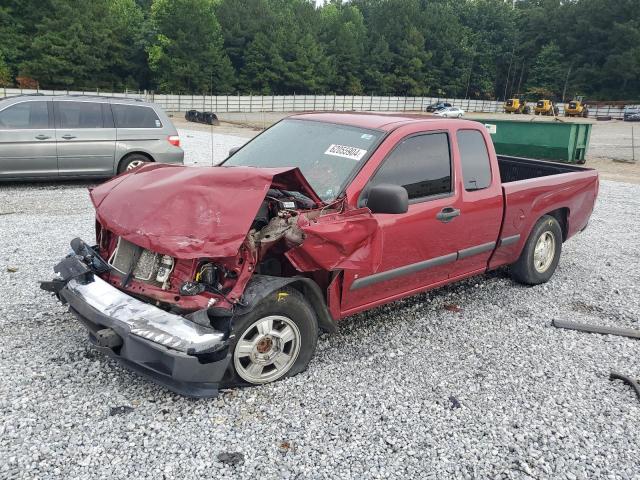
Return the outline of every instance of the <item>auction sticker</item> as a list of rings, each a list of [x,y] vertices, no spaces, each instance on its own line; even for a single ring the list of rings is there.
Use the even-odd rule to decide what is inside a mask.
[[[336,156],[347,158],[358,161],[362,159],[367,152],[367,150],[360,149],[360,148],[341,145],[336,144],[332,144],[324,153],[327,155],[331,155]]]

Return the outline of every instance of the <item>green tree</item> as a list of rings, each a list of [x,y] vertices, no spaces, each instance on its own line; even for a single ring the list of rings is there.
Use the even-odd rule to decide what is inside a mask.
[[[4,87],[11,86],[12,82],[12,76],[9,68],[5,61],[3,54],[0,51],[0,86]]]
[[[271,32],[269,36],[265,33],[260,32],[256,34],[255,38],[248,46],[244,57],[242,73],[242,83],[249,91],[261,94],[268,95],[275,93],[279,93],[284,90],[283,76],[286,70],[285,63],[277,47],[278,42],[277,39],[279,32]]]
[[[559,98],[562,94],[566,71],[566,63],[558,45],[552,41],[542,47],[534,62],[528,79],[527,86],[529,90],[537,89],[540,92],[546,92],[552,97]]]
[[[365,58],[366,32],[363,16],[357,7],[347,4],[343,4],[338,0],[334,0],[321,8],[321,29],[319,40],[325,48],[330,66],[331,76],[328,80],[330,90],[335,92],[358,95],[363,93],[363,86],[361,76]]]
[[[149,66],[153,74],[154,81],[161,91],[182,93],[189,92],[207,92],[211,87],[215,93],[227,93],[232,90],[234,76],[230,61],[223,49],[223,40],[220,26],[215,16],[213,0],[154,0],[151,9],[151,24],[154,32],[151,44],[147,47]]]
[[[91,2],[80,0],[51,0],[51,10],[57,12],[53,15],[44,17],[41,22],[34,25],[32,39],[24,57],[17,67],[18,73],[32,77],[37,80],[42,88],[110,88],[114,89],[137,86],[130,73],[135,70],[133,59],[130,30],[127,26],[126,19],[135,21],[136,5],[132,2],[129,9],[124,9],[125,0],[95,0]]]

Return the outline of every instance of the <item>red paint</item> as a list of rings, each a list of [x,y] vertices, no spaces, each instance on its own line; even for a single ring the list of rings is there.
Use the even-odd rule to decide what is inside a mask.
[[[92,190],[91,197],[97,211],[97,220],[107,234],[100,242],[101,253],[107,257],[115,247],[115,236],[120,236],[147,249],[177,258],[180,268],[173,273],[168,291],[133,281],[127,290],[186,309],[204,308],[214,298],[217,306],[229,307],[238,300],[266,254],[278,258],[285,276],[304,275],[317,282],[326,295],[329,310],[335,319],[422,291],[434,288],[514,262],[518,257],[535,222],[546,213],[558,211],[567,218],[567,239],[584,228],[593,209],[598,189],[598,173],[592,169],[502,184],[496,155],[489,135],[481,124],[460,120],[388,115],[323,113],[298,115],[303,119],[349,125],[385,131],[386,137],[346,188],[344,199],[324,206],[298,169],[264,169],[244,167],[192,167],[149,165],[114,179]],[[408,135],[432,131],[446,132],[449,136],[452,161],[452,191],[450,195],[411,204],[406,214],[373,214],[365,207],[358,207],[359,194],[390,151]],[[288,245],[283,239],[257,249],[247,234],[269,188],[298,191],[313,199],[319,208],[299,212],[297,227],[303,231],[302,245]],[[459,129],[473,129],[481,132],[489,151],[493,182],[487,189],[465,192],[456,135]],[[227,280],[226,299],[210,293],[175,299],[180,282],[192,280],[201,261],[211,261],[234,273],[233,280]],[[496,247],[464,258],[454,257],[453,261],[358,288],[358,279],[398,268],[495,242]],[[437,221],[436,214],[446,206],[460,209],[461,215],[448,223]],[[500,247],[500,239],[520,235],[519,242]]]
[[[262,169],[246,167],[215,168],[205,167],[190,167],[162,164],[148,164],[125,175],[121,175],[94,188],[89,194],[97,212],[97,219],[103,227],[129,241],[149,250],[183,259],[206,257],[235,257],[245,238],[252,222],[271,185],[282,188],[294,188],[303,192],[316,201],[320,200],[303,178],[298,169]]]

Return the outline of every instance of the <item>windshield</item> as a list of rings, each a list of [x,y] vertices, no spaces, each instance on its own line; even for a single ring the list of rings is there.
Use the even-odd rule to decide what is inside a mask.
[[[383,132],[355,127],[314,121],[294,119],[285,119],[264,132],[246,145],[224,162],[224,166],[281,167],[298,167],[317,194],[325,202],[333,200],[341,192],[353,171],[368,158],[382,136]]]

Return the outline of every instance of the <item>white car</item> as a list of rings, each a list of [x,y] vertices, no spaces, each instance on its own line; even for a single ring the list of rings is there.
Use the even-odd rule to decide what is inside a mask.
[[[447,107],[434,112],[434,116],[435,115],[447,118],[460,118],[464,116],[464,111],[461,109],[457,107]]]

